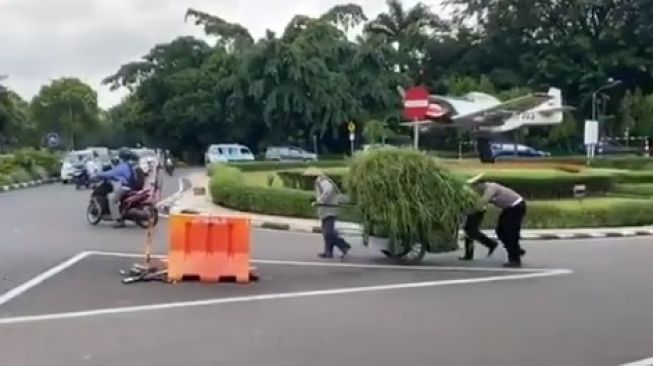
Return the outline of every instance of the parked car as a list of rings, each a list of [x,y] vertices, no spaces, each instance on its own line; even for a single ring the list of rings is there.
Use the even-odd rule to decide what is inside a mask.
[[[623,154],[621,155],[633,154],[638,155],[643,153],[643,146],[629,146],[627,147],[615,141],[599,141],[595,148],[596,154],[603,155],[616,155]]]
[[[242,161],[254,161],[255,159],[253,154],[250,149],[246,146],[238,144],[214,144],[209,146],[205,154],[205,162],[206,164]]]
[[[309,152],[303,149],[295,147],[281,146],[283,147],[267,147],[265,154],[265,160],[286,161],[317,161],[318,159],[317,154]]]
[[[535,149],[526,145],[510,143],[494,143],[490,145],[494,158],[524,157],[527,158],[545,157],[550,156],[550,153]]]

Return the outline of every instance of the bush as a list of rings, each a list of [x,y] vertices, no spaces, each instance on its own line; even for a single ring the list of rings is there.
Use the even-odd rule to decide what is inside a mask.
[[[24,183],[32,181],[33,179],[31,175],[25,168],[19,167],[12,172],[11,177],[14,183]]]
[[[236,167],[244,172],[275,170],[283,170],[299,168],[306,168],[311,166],[324,168],[335,167],[341,167],[346,165],[346,160],[322,160],[324,161],[302,162],[289,162],[267,161],[242,162],[234,163],[229,163],[228,165]]]
[[[653,160],[649,157],[627,156],[604,156],[591,160],[590,163],[591,167],[596,168],[623,169],[636,170],[653,169]],[[567,164],[586,165],[586,158],[583,156],[570,156],[568,157],[559,157],[539,158],[533,161],[542,162],[557,162]],[[510,159],[506,158],[501,160],[514,161],[519,161],[524,159]]]
[[[226,165],[217,165],[212,168],[212,174],[209,184],[209,189],[214,203],[225,207],[248,212],[294,217],[311,218],[316,218],[316,209],[310,205],[315,195],[311,192],[282,188],[245,186],[243,174],[237,167]],[[344,209],[341,216],[343,220],[356,220],[355,210]]]
[[[48,179],[49,175],[50,175],[46,169],[41,166],[37,165],[33,166],[31,171],[30,172],[34,180],[44,180]]]
[[[361,213],[365,232],[389,238],[393,246],[392,252],[406,252],[414,242],[424,243],[430,252],[443,252],[457,249],[456,234],[460,223],[461,213],[473,206],[478,198],[470,189],[466,189],[464,183],[441,163],[424,153],[410,149],[380,149],[357,155],[353,161],[346,181],[352,201],[357,205]]]
[[[574,185],[585,184],[588,196],[601,196],[613,189],[616,179],[614,173],[597,173],[593,172],[573,174],[568,173],[542,172],[535,170],[512,170],[497,172],[490,171],[484,176],[488,179],[513,189],[528,199],[547,199],[572,198]],[[308,190],[312,189],[315,175],[297,171],[281,171],[277,173],[283,182],[284,187],[293,189]],[[343,183],[346,178],[346,174],[338,172],[327,171],[325,172],[339,187],[346,190]],[[473,176],[473,174],[459,174],[463,176]]]
[[[317,174],[308,172],[288,171],[279,171],[277,174],[283,183],[283,186],[287,188],[303,190],[313,190],[314,182],[317,177]],[[341,191],[347,191],[344,182],[345,178],[345,174],[326,171],[325,174],[331,178]]]
[[[617,184],[613,192],[620,195],[636,196],[649,197],[653,197],[653,183],[648,183],[632,184],[629,183],[625,184]]]
[[[0,174],[0,186],[9,185],[13,183],[13,182],[12,178],[6,175],[2,174]]]
[[[576,174],[540,175],[535,172],[530,172],[523,170],[518,170],[511,175],[505,174],[497,174],[489,173],[485,175],[484,179],[496,182],[511,188],[523,196],[528,199],[554,199],[569,198],[573,197],[573,187],[576,185],[585,185],[588,196],[599,196],[604,195],[613,189],[615,182],[615,177],[608,173],[582,173]]]
[[[524,227],[537,229],[552,228],[604,227],[635,226],[653,224],[653,200],[649,199],[605,198],[596,198],[594,199],[554,201],[539,201],[527,202],[527,211]],[[484,220],[483,227],[492,229],[496,224],[498,210],[490,209]]]

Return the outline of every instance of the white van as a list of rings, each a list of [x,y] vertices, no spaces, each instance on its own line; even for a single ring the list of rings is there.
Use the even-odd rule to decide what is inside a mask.
[[[205,163],[208,165],[214,163],[221,163],[241,161],[254,161],[255,159],[253,154],[250,149],[246,146],[238,144],[211,144],[208,148],[205,154]]]

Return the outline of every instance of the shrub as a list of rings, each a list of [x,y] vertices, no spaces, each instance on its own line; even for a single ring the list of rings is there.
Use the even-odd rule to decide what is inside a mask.
[[[341,167],[346,165],[346,160],[322,160],[324,161],[294,162],[262,161],[230,163],[227,164],[238,168],[244,172],[276,170],[283,170],[299,168],[306,168],[311,166],[324,168],[335,167]]]
[[[11,175],[11,179],[12,179],[14,183],[23,183],[32,181],[32,177],[31,174],[24,168],[20,167],[14,170]]]
[[[653,183],[646,183],[634,184],[628,183],[626,184],[617,184],[614,189],[614,193],[621,195],[638,196],[649,197],[653,197]]]
[[[527,202],[527,211],[524,227],[538,229],[543,228],[609,227],[646,225],[653,223],[653,199],[639,199],[613,198],[599,198],[580,200],[548,201],[539,201]],[[496,224],[498,210],[490,209],[484,220],[483,227],[492,229]]]
[[[589,196],[599,196],[604,195],[614,187],[616,177],[611,173],[595,173],[591,172],[575,174],[556,172],[542,174],[536,170],[510,170],[498,172],[489,171],[485,177],[500,184],[510,187],[528,199],[544,199],[573,198],[573,186],[580,184],[585,185]],[[316,176],[297,171],[280,171],[278,174],[286,188],[305,190],[311,190]],[[326,171],[325,173],[338,185],[345,190],[344,182],[346,178],[346,174],[338,172]],[[476,172],[472,174],[457,173],[463,176],[473,176]]]
[[[39,165],[35,165],[30,172],[34,180],[44,180],[48,179],[49,175],[48,171],[46,169]]]
[[[317,177],[317,174],[309,172],[289,171],[279,171],[277,174],[281,180],[284,187],[293,189],[306,190],[313,190],[314,182]],[[342,191],[346,190],[344,183],[345,177],[344,173],[327,172],[324,173],[331,178],[334,182]]]
[[[313,192],[295,190],[283,188],[246,186],[244,182],[243,173],[236,167],[225,165],[217,165],[212,169],[213,173],[209,183],[209,189],[214,203],[226,207],[242,211],[294,217],[316,218],[316,210],[311,204],[314,197]],[[356,220],[355,210],[349,209],[344,209],[341,216],[342,220]]]
[[[478,197],[465,187],[461,179],[453,174],[442,164],[424,153],[410,149],[378,149],[356,156],[352,163],[350,172],[346,181],[352,201],[359,208],[366,232],[388,237],[393,246],[401,246],[400,251],[395,247],[393,251],[405,252],[414,242],[421,242],[432,252],[443,252],[457,249],[456,234],[460,221],[461,213],[470,208]]]
[[[2,174],[0,174],[0,186],[8,185],[13,183],[13,182],[12,178],[6,175]]]

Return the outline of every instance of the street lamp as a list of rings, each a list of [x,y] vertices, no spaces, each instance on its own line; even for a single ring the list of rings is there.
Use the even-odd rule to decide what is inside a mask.
[[[614,87],[621,84],[623,82],[620,80],[615,80],[611,78],[608,79],[608,84],[603,85],[592,94],[592,120],[596,121],[597,119],[597,97],[599,93],[606,90]]]

